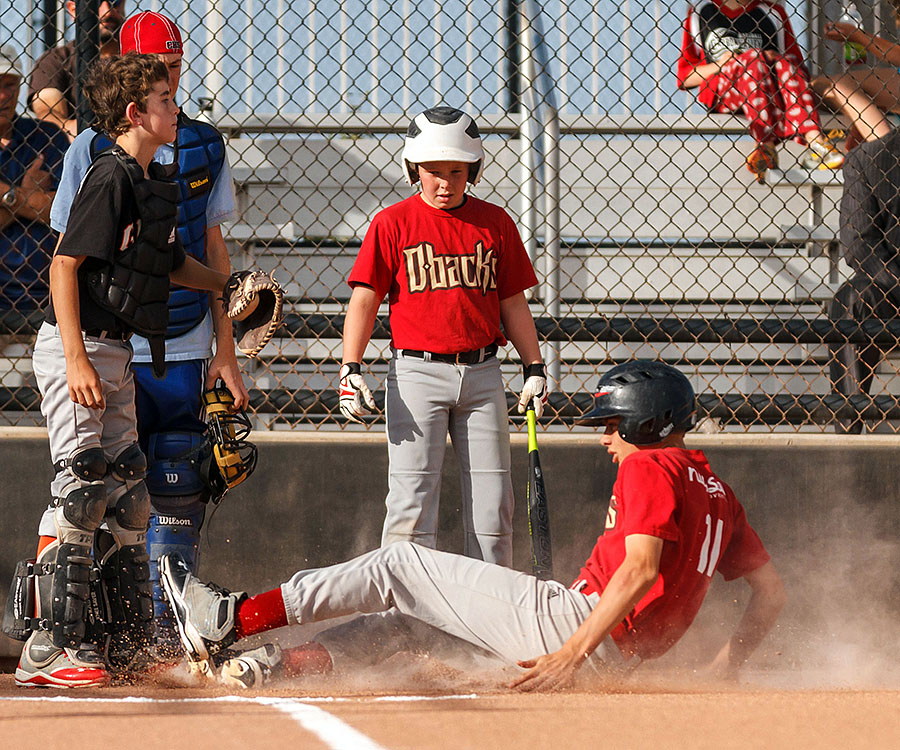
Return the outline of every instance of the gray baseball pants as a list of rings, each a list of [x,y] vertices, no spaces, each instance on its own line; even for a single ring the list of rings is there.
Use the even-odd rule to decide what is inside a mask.
[[[386,409],[389,467],[387,509],[382,538],[383,546],[398,541],[411,541],[434,549],[436,545],[441,478],[448,431],[459,463],[465,555],[506,566],[512,565],[512,523],[514,496],[511,482],[508,413],[499,362],[495,356],[475,365],[458,365],[395,355],[391,360],[387,381]]]
[[[600,597],[596,594],[585,595],[554,581],[544,581],[504,567],[406,542],[397,542],[333,566],[299,572],[280,586],[289,624],[307,624],[356,613],[394,612],[412,617],[487,652],[509,664],[558,650],[574,633],[591,612]],[[608,671],[624,664],[621,652],[608,637],[587,661],[596,671]],[[338,626],[333,630],[353,633],[353,628]]]
[[[134,381],[131,369],[132,349],[128,342],[85,336],[84,341],[88,357],[100,377],[105,404],[105,409],[89,409],[71,401],[66,376],[66,363],[58,327],[44,322],[36,339],[33,360],[33,368],[42,397],[41,410],[48,427],[51,461],[55,463],[69,457],[76,449],[97,446],[102,447],[106,460],[111,461],[124,449],[137,442]],[[39,535],[56,536],[53,501],[41,518]],[[58,497],[72,478],[66,469],[56,474],[50,485],[51,498]],[[118,483],[109,475],[105,480],[109,497]]]

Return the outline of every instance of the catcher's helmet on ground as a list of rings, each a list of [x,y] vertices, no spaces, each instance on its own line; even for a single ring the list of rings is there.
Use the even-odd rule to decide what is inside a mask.
[[[468,182],[475,186],[483,173],[484,153],[477,125],[471,117],[460,110],[445,106],[440,106],[427,110],[415,117],[409,125],[401,158],[404,175],[409,185],[413,185],[419,180],[416,165],[424,162],[447,161],[470,163]]]
[[[611,417],[619,417],[618,433],[625,441],[637,445],[646,445],[660,442],[671,433],[690,430],[695,422],[695,395],[689,380],[675,368],[664,363],[637,360],[614,367],[600,378],[597,388],[593,410],[579,418],[576,423],[584,425],[600,425]]]

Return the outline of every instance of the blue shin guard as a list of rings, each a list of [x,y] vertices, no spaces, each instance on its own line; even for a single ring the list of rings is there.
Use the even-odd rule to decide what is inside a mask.
[[[209,449],[205,436],[197,433],[183,432],[153,434],[149,439],[147,484],[151,492],[152,510],[147,538],[153,596],[154,616],[156,627],[156,644],[163,657],[179,655],[178,638],[170,608],[164,598],[159,575],[158,561],[163,554],[178,553],[194,572],[198,571],[200,532],[209,495],[207,484],[200,472],[200,466]]]
[[[175,623],[169,606],[164,597],[160,579],[158,561],[163,554],[178,553],[195,573],[199,562],[200,529],[205,515],[205,505],[201,502],[196,502],[174,510],[159,510],[155,508],[151,515],[148,538],[155,627],[155,638],[157,646],[165,652],[169,646],[174,647],[173,657],[180,654]]]

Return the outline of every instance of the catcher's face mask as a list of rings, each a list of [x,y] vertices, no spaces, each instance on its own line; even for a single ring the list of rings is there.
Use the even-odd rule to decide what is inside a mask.
[[[258,453],[256,445],[247,440],[251,427],[249,419],[244,411],[233,411],[234,399],[230,392],[218,381],[215,387],[204,392],[203,399],[205,405],[208,436],[212,451],[207,472],[208,481],[213,493],[213,502],[218,502],[228,490],[240,484],[249,477],[256,467]]]

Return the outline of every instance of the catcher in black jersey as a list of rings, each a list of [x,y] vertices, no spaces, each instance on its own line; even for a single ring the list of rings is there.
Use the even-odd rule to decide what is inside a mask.
[[[40,550],[34,568],[38,592],[34,615],[26,620],[31,630],[14,677],[18,686],[90,687],[110,681],[110,669],[124,672],[139,664],[152,634],[152,608],[146,540],[151,501],[143,480],[147,462],[137,443],[130,337],[136,331],[153,341],[155,369],[164,372],[163,346],[170,280],[183,286],[221,293],[229,277],[187,257],[175,234],[178,187],[161,176],[151,158],[160,144],[174,140],[178,110],[169,93],[167,67],[153,57],[131,54],[112,60],[100,60],[84,86],[101,127],[116,141],[116,146],[94,162],[75,197],[67,230],[57,248],[50,269],[51,299],[35,345],[34,369],[43,399],[42,411],[47,421],[54,470],[49,513],[58,535]],[[98,570],[107,610],[99,634],[86,625],[92,568]]]

